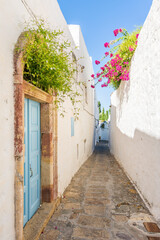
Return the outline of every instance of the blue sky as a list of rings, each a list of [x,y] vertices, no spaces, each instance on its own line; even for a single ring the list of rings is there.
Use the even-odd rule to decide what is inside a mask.
[[[93,60],[94,71],[97,72],[99,69],[94,63],[95,60],[99,60],[103,57],[105,52],[104,43],[116,38],[113,36],[113,30],[120,28],[126,28],[128,32],[132,31],[138,26],[142,26],[149,12],[153,0],[99,0],[101,1],[93,0],[58,0],[59,5],[66,20],[68,24],[77,24],[81,26],[82,33],[89,53]],[[98,100],[100,100],[103,107],[108,110],[110,103],[110,95],[113,91],[112,87],[102,88],[100,86],[96,86],[97,96]]]

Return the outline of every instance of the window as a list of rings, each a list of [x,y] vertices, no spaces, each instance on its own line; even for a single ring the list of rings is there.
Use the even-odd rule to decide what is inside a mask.
[[[71,117],[71,136],[74,136],[74,119],[75,118]]]

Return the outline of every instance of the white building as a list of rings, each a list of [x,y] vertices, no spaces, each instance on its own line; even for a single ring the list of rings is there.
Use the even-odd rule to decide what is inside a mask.
[[[109,123],[105,121],[101,122],[100,121],[99,128],[99,140],[105,141],[109,141]]]
[[[122,166],[136,187],[152,213],[160,221],[160,190],[159,186],[160,180],[160,66],[160,0],[153,0],[152,6],[138,38],[138,45],[133,58],[130,71],[130,80],[127,82],[122,82],[118,90],[113,93],[111,97],[111,137],[110,141],[111,151]]]
[[[39,134],[40,138],[35,145],[42,145],[41,154],[39,155],[40,161],[41,172],[38,176],[39,182],[39,191],[42,197],[39,196],[37,204],[44,201],[51,202],[58,197],[61,196],[75,173],[88,157],[92,154],[94,147],[94,128],[95,124],[94,115],[94,92],[87,80],[93,72],[92,63],[87,51],[79,25],[68,27],[62,13],[56,0],[46,0],[26,1],[10,0],[0,2],[0,69],[0,107],[1,111],[0,118],[0,155],[1,159],[0,178],[0,239],[6,240],[23,239],[23,233],[24,213],[27,221],[29,220],[23,209],[30,208],[27,202],[30,197],[31,192],[27,185],[24,190],[24,155],[28,150],[27,144],[24,140],[24,110],[27,115],[27,105],[37,110]],[[40,90],[32,87],[23,80],[23,70],[21,62],[22,58],[21,52],[16,56],[14,51],[18,38],[21,45],[22,43],[19,37],[24,30],[24,22],[36,16],[46,19],[52,29],[60,29],[64,31],[64,38],[70,41],[73,49],[78,45],[78,49],[74,50],[74,58],[82,57],[79,63],[81,67],[77,77],[79,81],[83,81],[82,87],[77,87],[81,94],[80,113],[79,120],[75,121],[74,120],[70,102],[67,100],[64,105],[67,112],[64,118],[61,118],[59,113],[53,110],[53,102],[54,98]],[[28,164],[29,178],[34,176],[34,166]],[[34,212],[33,208],[28,211]],[[33,123],[36,118],[33,117]]]

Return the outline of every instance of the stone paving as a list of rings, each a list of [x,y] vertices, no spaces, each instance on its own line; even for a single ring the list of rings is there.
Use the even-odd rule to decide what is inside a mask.
[[[107,239],[114,240],[118,240],[122,239],[127,240],[145,240],[149,239],[143,234],[143,231],[138,231],[135,227],[136,223],[135,221],[132,227],[129,222],[132,216],[143,216],[148,216],[150,214],[133,186],[116,161],[113,156],[111,156],[107,147],[107,144],[103,143],[99,143],[96,148],[94,153],[84,164],[75,175],[64,194],[63,199],[56,212],[54,213],[39,239],[42,240],[102,240]]]

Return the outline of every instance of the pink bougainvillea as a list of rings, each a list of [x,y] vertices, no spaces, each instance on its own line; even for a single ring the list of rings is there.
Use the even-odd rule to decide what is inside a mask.
[[[96,65],[100,64],[100,61],[96,60],[95,59],[95,63]]]
[[[130,45],[129,50],[130,52],[134,51],[134,47],[133,49]]]
[[[119,31],[118,29],[115,29],[113,32],[115,36],[117,36]]]
[[[120,31],[120,33],[124,31],[120,28],[121,29],[115,29],[113,32],[116,37]]]
[[[102,78],[98,79],[98,82],[101,82],[102,80]]]
[[[92,74],[91,77],[94,78],[94,74]]]
[[[107,43],[104,43],[104,47],[108,48],[107,47],[109,48],[110,47],[109,42],[105,42]]]
[[[107,87],[109,85],[105,83],[104,82],[101,86],[103,89],[103,87]]]
[[[106,69],[103,67],[99,68],[103,71]]]
[[[117,43],[116,47],[111,48],[110,51],[105,52],[104,54],[105,56],[100,61],[96,60],[94,64],[98,65],[102,62],[101,61],[107,58],[110,58],[107,62],[100,67],[100,69],[96,75],[92,74],[91,76],[96,82],[90,86],[93,88],[100,82],[104,81],[101,85],[102,88],[107,86],[111,84],[113,87],[117,88],[119,85],[121,81],[128,81],[129,79],[129,70],[132,57],[137,46],[138,39],[140,30],[140,28],[133,32],[133,33],[129,34],[125,29],[119,28],[120,29],[115,29],[113,32],[115,37],[116,36],[120,33],[122,34],[122,37],[119,37],[119,39],[104,43],[104,48],[110,48],[112,44],[113,45]],[[117,41],[121,41],[120,45]]]
[[[108,56],[109,54],[109,52],[105,52],[105,56]]]
[[[118,65],[116,67],[117,72],[118,70],[119,72],[122,68],[122,66]]]

